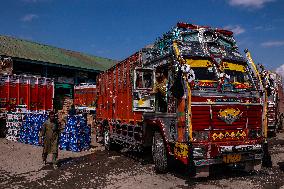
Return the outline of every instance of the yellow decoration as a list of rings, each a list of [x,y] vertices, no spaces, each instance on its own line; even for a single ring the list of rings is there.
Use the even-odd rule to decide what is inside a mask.
[[[226,137],[230,136],[229,132],[226,132],[225,134],[225,138]]]
[[[188,103],[188,107],[187,118],[186,116],[187,120],[187,124],[189,133],[189,140],[191,141],[193,140],[192,133],[192,120],[191,103],[191,88],[188,82],[187,81]],[[187,64],[187,61],[184,59],[183,58],[180,53],[178,48],[177,41],[173,41],[173,48],[178,61],[182,64]]]
[[[219,135],[220,140],[221,139],[225,138],[224,137],[224,136],[221,132]]]
[[[145,103],[144,102],[142,98],[138,101],[138,105],[141,106]]]
[[[239,138],[237,139],[241,138],[245,138],[246,136],[246,135],[245,131],[241,131],[241,132],[238,131],[237,133],[233,132],[229,133],[227,130],[224,135],[221,131],[219,134],[215,133],[212,134],[212,136],[213,140],[220,139],[235,138]]]
[[[268,121],[267,117],[268,101],[267,90],[264,90],[264,93],[263,98],[262,96],[264,102],[263,103],[263,132],[264,138],[267,138],[268,130]],[[257,68],[257,67],[254,62],[250,53],[247,48],[245,51],[248,62],[250,62],[250,63],[252,66],[260,84],[260,90],[263,90],[264,86],[262,82],[262,80]]]
[[[186,59],[186,63],[190,65],[190,67],[212,67],[213,65],[210,61],[206,60],[198,60]]]
[[[240,110],[238,108],[236,109],[232,108],[228,108],[224,110],[220,110],[219,113],[220,116],[223,117],[230,115],[234,116],[238,116],[240,114]]]
[[[214,133],[212,136],[213,140],[216,140],[218,138],[218,134]]]
[[[176,142],[175,145],[174,152],[175,156],[179,157],[184,158],[188,157],[188,145],[184,143]]]
[[[246,72],[246,70],[245,66],[238,64],[226,62],[223,62],[220,67],[221,67],[221,70],[226,69],[235,71]]]

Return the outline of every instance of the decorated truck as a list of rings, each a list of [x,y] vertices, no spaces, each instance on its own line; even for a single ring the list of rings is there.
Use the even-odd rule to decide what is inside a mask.
[[[248,171],[260,168],[263,150],[263,101],[259,91],[259,87],[253,68],[249,63],[239,52],[232,32],[227,30],[178,22],[171,30],[155,41],[155,43],[144,48],[97,76],[97,114],[96,120],[99,127],[103,128],[105,147],[110,149],[118,145],[122,145],[134,150],[152,149],[152,155],[156,172],[166,172],[168,165],[168,161],[173,158],[187,166],[192,176],[199,177],[205,177],[209,175],[209,166],[216,164],[233,165]]]
[[[264,69],[262,65],[260,69],[260,74],[265,87],[264,87],[267,92],[268,96],[267,101],[268,105],[267,110],[267,116],[268,134],[271,136],[275,136],[277,131],[282,127],[283,115],[281,115],[283,112],[283,98],[281,98],[283,95],[282,80],[281,76],[276,73]]]

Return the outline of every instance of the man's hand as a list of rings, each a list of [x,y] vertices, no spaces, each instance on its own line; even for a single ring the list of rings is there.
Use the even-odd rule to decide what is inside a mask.
[[[42,138],[40,136],[39,140],[39,144],[42,144]]]

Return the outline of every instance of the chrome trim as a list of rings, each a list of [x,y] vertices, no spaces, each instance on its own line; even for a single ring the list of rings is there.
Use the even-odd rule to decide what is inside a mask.
[[[260,150],[262,149],[262,145],[260,144],[256,144],[254,145],[244,145],[228,146],[220,146],[220,151],[221,153],[234,152],[247,152],[256,150]]]

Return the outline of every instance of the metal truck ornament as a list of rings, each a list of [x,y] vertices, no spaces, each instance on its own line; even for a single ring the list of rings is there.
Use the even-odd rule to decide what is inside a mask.
[[[229,108],[228,109],[222,110],[219,111],[219,113],[218,117],[222,120],[228,124],[230,124],[230,125],[240,118],[242,116],[243,112],[242,113],[239,109]]]

